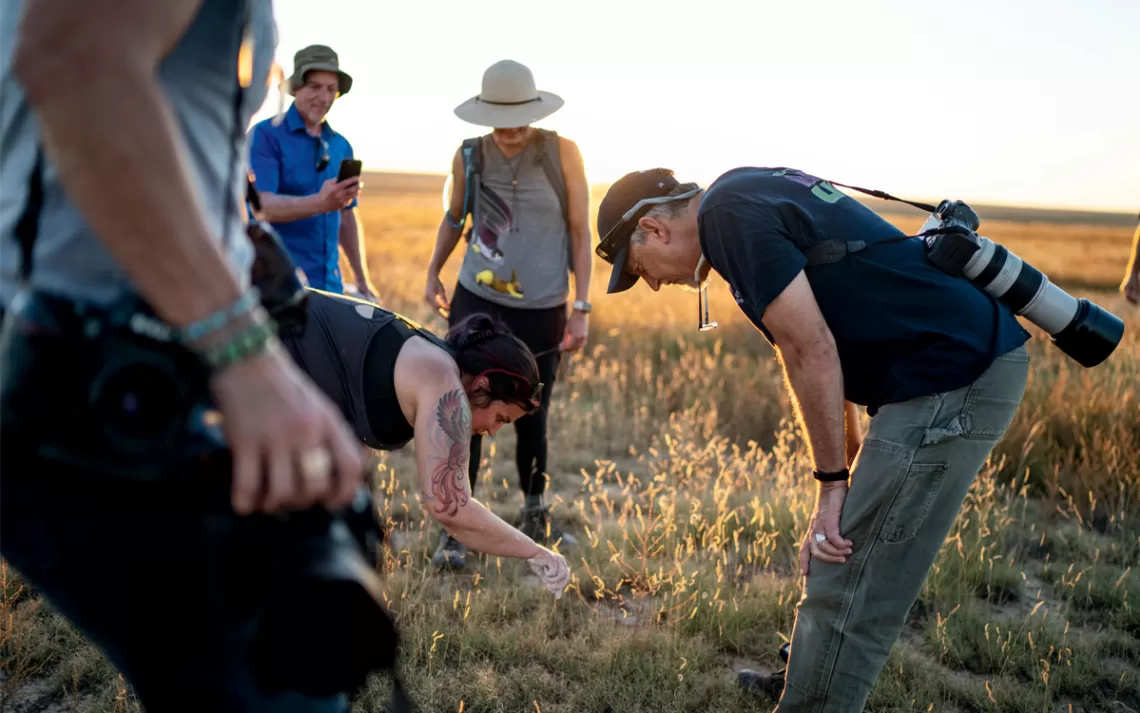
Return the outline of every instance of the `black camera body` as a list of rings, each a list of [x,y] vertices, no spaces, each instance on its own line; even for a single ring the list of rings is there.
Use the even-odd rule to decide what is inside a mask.
[[[271,691],[297,691],[317,698],[358,689],[372,671],[395,670],[400,636],[384,604],[383,583],[376,571],[379,544],[384,537],[371,499],[362,488],[355,502],[343,512],[332,514],[320,508],[286,515],[287,528],[281,530],[287,540],[273,566],[273,586],[261,604],[257,634],[253,643],[254,676],[263,689]]]
[[[928,259],[941,270],[953,276],[966,279],[1048,333],[1058,348],[1085,367],[1094,367],[1109,357],[1121,341],[1124,331],[1124,321],[1085,298],[1076,299],[1049,281],[1045,275],[1004,247],[976,234],[981,222],[975,211],[963,202],[943,200],[923,225],[920,234],[924,240]]]

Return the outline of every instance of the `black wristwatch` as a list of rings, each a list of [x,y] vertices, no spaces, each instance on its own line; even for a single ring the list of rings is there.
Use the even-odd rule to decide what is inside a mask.
[[[813,470],[813,475],[815,479],[821,482],[836,482],[848,480],[850,476],[849,469],[845,468],[843,470],[835,472],[829,472],[817,470]]]

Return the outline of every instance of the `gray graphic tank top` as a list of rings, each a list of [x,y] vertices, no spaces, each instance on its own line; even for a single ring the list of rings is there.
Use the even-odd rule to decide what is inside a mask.
[[[508,307],[528,309],[543,309],[565,304],[569,293],[570,240],[556,188],[548,180],[540,162],[535,139],[518,155],[507,159],[488,134],[481,138],[483,162],[480,191],[476,197],[476,220],[468,240],[458,281],[466,289],[489,301]],[[556,138],[547,137],[545,149],[558,173],[562,171]]]

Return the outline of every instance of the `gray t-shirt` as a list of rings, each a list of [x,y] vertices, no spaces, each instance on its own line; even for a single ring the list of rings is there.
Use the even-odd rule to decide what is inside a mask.
[[[482,138],[483,167],[480,192],[475,198],[478,203],[478,218],[465,251],[458,279],[462,286],[490,302],[509,307],[541,309],[565,305],[569,291],[570,249],[569,233],[558,196],[542,168],[534,140],[517,156],[507,159],[488,135]],[[549,138],[545,147],[557,172],[562,170],[556,138]]]
[[[158,79],[172,107],[185,143],[194,187],[236,276],[246,285],[254,251],[244,233],[245,146],[234,152],[233,106],[237,84],[238,52],[247,3],[240,0],[205,0],[188,29],[159,66]],[[131,288],[129,281],[66,195],[51,162],[45,157],[43,177],[44,198],[30,280],[33,288],[105,305]],[[25,205],[40,132],[39,124],[13,71],[13,51],[25,0],[5,0],[0,15],[0,303],[6,307],[20,287],[20,252],[14,232]],[[253,81],[244,93],[240,136],[267,95],[267,79],[277,43],[271,0],[249,0],[249,22],[254,44]],[[230,201],[230,225],[223,226],[225,201]],[[225,196],[228,175],[232,194]]]

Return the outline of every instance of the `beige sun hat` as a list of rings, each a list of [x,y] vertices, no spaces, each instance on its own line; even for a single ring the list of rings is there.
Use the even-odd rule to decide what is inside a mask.
[[[492,65],[483,73],[481,94],[467,100],[454,109],[454,113],[462,120],[476,125],[498,128],[512,128],[526,126],[552,114],[563,106],[564,100],[556,94],[537,90],[531,69],[520,63],[512,60],[502,60]]]

